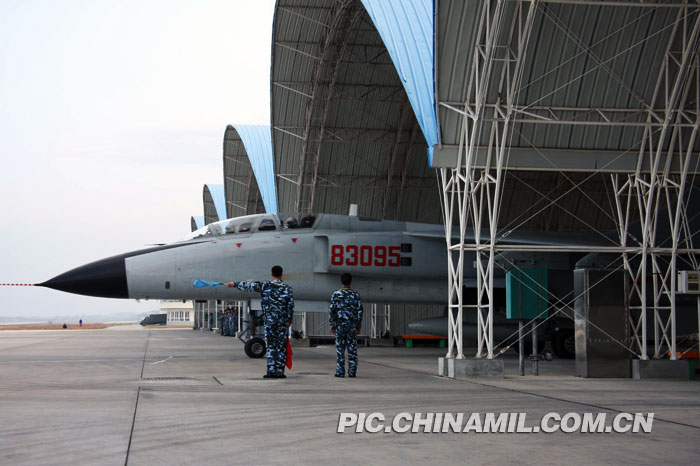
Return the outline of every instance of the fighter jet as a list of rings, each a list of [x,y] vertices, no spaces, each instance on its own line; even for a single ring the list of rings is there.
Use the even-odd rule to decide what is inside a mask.
[[[284,280],[293,287],[295,300],[303,305],[303,301],[327,301],[331,293],[338,288],[339,276],[346,271],[354,275],[353,285],[368,302],[438,303],[444,301],[447,293],[446,280],[446,256],[442,226],[402,222],[368,220],[357,217],[325,214],[304,216],[299,222],[294,215],[260,214],[219,221],[194,232],[184,241],[135,251],[96,261],[69,271],[37,285],[62,291],[91,296],[132,299],[152,299],[243,300],[257,297],[232,288],[216,287],[195,288],[192,283],[197,279],[216,281],[266,280],[269,276],[271,265],[281,265],[284,269]]]
[[[284,278],[293,288],[296,301],[326,301],[338,285],[340,275],[348,271],[354,276],[353,286],[367,302],[396,303],[431,303],[444,304],[447,296],[447,268],[444,229],[442,225],[371,219],[331,214],[305,215],[299,222],[296,216],[281,214],[259,214],[228,219],[210,224],[194,232],[182,241],[130,252],[96,261],[76,268],[37,285],[71,293],[108,298],[173,300],[182,299],[213,300],[242,300],[256,297],[236,289],[224,287],[195,288],[192,283],[197,279],[220,281],[267,280],[271,265],[281,265],[284,269]],[[585,238],[578,234],[531,232],[513,232],[501,242],[505,244],[586,244],[592,247],[603,244],[600,239]],[[572,261],[564,254],[552,255],[524,253],[517,260],[513,252],[509,261],[547,261],[552,268],[571,270]],[[467,284],[473,283],[477,275],[471,267],[466,267]],[[503,280],[497,281],[497,286],[503,286]]]
[[[194,232],[183,241],[130,252],[96,261],[71,270],[37,285],[62,291],[91,296],[128,299],[189,300],[252,300],[260,296],[224,286],[196,288],[192,285],[197,279],[219,282],[268,279],[272,265],[281,265],[284,269],[284,280],[292,286],[298,311],[327,311],[328,298],[338,286],[340,274],[350,272],[353,276],[353,286],[366,302],[389,303],[425,303],[444,304],[447,299],[447,257],[443,225],[368,219],[362,217],[325,214],[300,216],[288,214],[259,214],[228,219],[210,224]],[[580,234],[512,232],[502,240],[505,244],[588,244],[592,247],[601,244],[601,239],[584,238]],[[549,255],[536,258],[547,261],[550,269],[572,270],[574,261],[569,254]],[[465,267],[466,288],[475,287],[476,274],[473,267]],[[550,280],[550,291],[571,289],[571,283]],[[495,286],[505,287],[503,278],[498,278]],[[531,252],[523,260],[536,260]],[[465,263],[473,264],[473,257]]]

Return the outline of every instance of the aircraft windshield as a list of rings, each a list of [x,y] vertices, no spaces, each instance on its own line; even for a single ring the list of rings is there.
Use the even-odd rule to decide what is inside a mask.
[[[317,216],[314,214],[280,214],[280,218],[283,219],[283,225],[285,229],[306,228],[311,228],[314,224]]]
[[[193,232],[185,238],[186,240],[203,237],[212,236],[218,236],[236,234],[246,234],[258,231],[273,231],[279,229],[279,220],[275,214],[256,214],[228,219],[212,223]]]

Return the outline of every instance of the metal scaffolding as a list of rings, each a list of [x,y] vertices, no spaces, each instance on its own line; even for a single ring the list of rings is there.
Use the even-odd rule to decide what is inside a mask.
[[[700,24],[700,15],[689,15],[682,8],[678,13],[666,48],[665,57],[657,78],[652,104],[663,103],[663,112],[649,112],[636,171],[625,176],[614,174],[612,178],[618,215],[621,247],[627,248],[630,211],[636,208],[641,220],[641,236],[636,247],[622,253],[625,269],[630,274],[630,315],[634,346],[641,359],[648,359],[648,340],[647,317],[650,306],[653,312],[654,344],[653,358],[660,358],[668,350],[671,359],[676,359],[676,305],[678,252],[683,242],[686,249],[692,249],[692,233],[686,228],[687,222],[686,210],[687,204],[686,189],[692,158],[696,158],[693,170],[697,170],[697,156],[693,152],[698,129],[700,77],[698,73],[698,59]],[[669,239],[657,237],[659,222],[668,221],[670,228],[670,245],[663,246]],[[671,165],[675,160],[681,168],[680,174],[671,173]],[[649,278],[652,283],[653,301],[649,305]],[[686,109],[690,96],[695,97],[694,108]],[[681,43],[681,51],[675,50],[673,45]],[[652,131],[652,123],[659,125],[656,131]],[[631,259],[632,254],[639,257],[636,262]]]
[[[463,359],[462,314],[469,311],[477,314],[477,358],[494,358],[493,324],[495,275],[499,254],[509,251],[587,252],[574,246],[511,246],[498,241],[506,233],[499,222],[503,188],[509,164],[513,135],[530,145],[528,152],[546,161],[534,161],[531,167],[519,165],[517,169],[559,172],[566,176],[566,171],[610,173],[619,242],[599,251],[619,254],[630,279],[631,332],[633,336],[633,353],[647,360],[647,311],[653,310],[654,357],[676,357],[676,279],[680,260],[689,260],[689,266],[697,270],[687,214],[689,176],[698,172],[697,130],[700,123],[700,78],[699,74],[700,24],[698,5],[681,2],[670,4],[568,0],[495,0],[482,2],[464,101],[439,101],[438,105],[460,120],[455,166],[441,166],[440,173],[449,273],[448,358]],[[612,12],[634,7],[651,15],[654,6],[673,11],[675,18],[660,29],[668,39],[663,59],[655,73],[656,84],[652,95],[641,95],[612,69],[616,59],[633,48],[606,54],[600,51],[626,24],[591,46],[577,37],[558,15],[565,8],[583,8],[587,6],[609,7]],[[529,141],[517,128],[569,127],[638,128],[644,135],[636,145],[619,154],[593,146],[589,153],[605,162],[593,170],[584,162],[573,161],[564,169],[548,159],[541,146]],[[525,67],[539,52],[530,42],[534,25],[550,22],[576,47],[577,55],[584,54],[590,64],[569,80],[555,84],[551,93],[522,95],[533,82],[525,82]],[[551,96],[582,79],[593,70],[607,74],[616,87],[629,96],[628,109],[613,105],[581,106],[546,104]],[[476,302],[465,302],[465,270],[474,267],[476,274]],[[636,152],[636,162],[620,169],[619,160],[631,150]],[[543,195],[545,207],[558,204],[560,197]],[[547,75],[568,63],[548,64]],[[631,223],[639,217],[639,234]],[[653,32],[642,41],[658,40]],[[530,71],[528,75],[532,81],[540,79]],[[557,4],[558,11],[545,4]]]
[[[449,107],[463,115],[457,169],[441,169],[442,192],[448,254],[449,280],[448,358],[463,358],[462,312],[464,307],[474,307],[477,313],[477,357],[493,358],[493,290],[496,242],[501,192],[509,132],[515,111],[514,104],[522,76],[523,65],[538,2],[518,2],[517,13],[507,25],[506,1],[498,1],[493,5],[487,1],[483,5],[477,43],[471,70],[468,93],[469,99],[461,109]],[[468,252],[475,253],[477,300],[475,305],[464,305],[463,300],[464,278],[465,259]],[[481,134],[488,134],[489,148],[486,168],[480,169],[473,165]],[[498,100],[496,105],[487,108],[486,97],[492,81],[498,81],[499,96],[505,95],[505,101]],[[456,217],[458,221],[459,237],[456,243],[453,238],[452,225]],[[504,28],[509,28],[507,47],[499,43]],[[466,236],[469,223],[473,228],[473,241],[468,241]],[[456,264],[453,256],[456,251]]]

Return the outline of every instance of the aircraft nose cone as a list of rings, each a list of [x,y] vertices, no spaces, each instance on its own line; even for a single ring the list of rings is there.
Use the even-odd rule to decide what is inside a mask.
[[[71,293],[97,297],[114,298],[129,298],[126,275],[125,261],[123,256],[116,256],[87,264],[59,275],[45,282],[35,285]]]

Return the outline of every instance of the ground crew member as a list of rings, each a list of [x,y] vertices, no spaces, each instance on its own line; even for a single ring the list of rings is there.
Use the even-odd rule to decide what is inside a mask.
[[[235,282],[230,282],[226,285],[243,291],[261,293],[261,303],[264,314],[264,331],[267,350],[267,372],[263,378],[286,378],[284,373],[286,358],[286,340],[288,329],[291,325],[294,311],[294,303],[292,290],[290,286],[282,281],[283,268],[277,265],[271,268],[272,281],[258,282],[253,281]]]
[[[226,309],[225,317],[226,321],[226,325],[225,327],[226,331],[225,335],[228,336],[232,336],[232,321],[231,323],[232,311],[230,307]]]
[[[225,308],[222,313],[221,322],[221,328],[220,328],[222,337],[227,335],[228,318],[227,320],[227,318],[228,308]]]
[[[230,315],[230,326],[229,328],[230,332],[230,336],[237,336],[238,330],[238,309],[233,309],[232,307]]]
[[[335,377],[345,377],[345,354],[346,348],[348,355],[348,377],[356,377],[358,361],[357,352],[357,335],[361,328],[363,313],[363,308],[359,294],[351,289],[352,275],[345,272],[341,277],[342,288],[334,292],[331,298],[329,313],[329,321],[332,333],[335,333],[336,350],[337,356]]]

